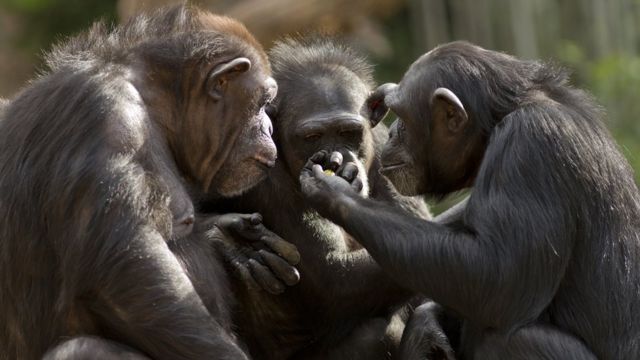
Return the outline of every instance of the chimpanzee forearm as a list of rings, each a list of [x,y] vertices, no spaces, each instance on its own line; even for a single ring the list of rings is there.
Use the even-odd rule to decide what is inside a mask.
[[[131,348],[119,343],[114,342],[106,339],[90,336],[79,336],[65,341],[51,349],[43,356],[43,360],[87,359],[116,359],[139,360],[149,360],[148,357]]]
[[[310,283],[314,284],[309,288],[322,289],[322,294],[336,299],[353,298],[381,298],[380,303],[388,304],[401,301],[409,297],[411,292],[400,286],[387,275],[383,269],[377,264],[365,249],[349,251],[343,239],[335,239],[336,236],[342,237],[342,231],[339,229],[313,234],[311,227],[315,225],[336,227],[322,219],[318,218],[317,220],[309,220],[304,223],[310,227],[307,232],[300,234],[297,238],[289,237],[293,243],[297,245],[301,255],[302,260],[300,264],[301,276],[305,281],[301,284]],[[326,254],[321,257],[317,254]]]
[[[128,343],[157,359],[198,359],[208,355],[215,355],[222,359],[244,359],[245,355],[223,330],[219,323],[211,317],[183,269],[160,235],[151,231],[145,234],[141,234],[131,242],[128,252],[111,269],[112,271],[99,291],[95,309],[101,321],[112,331]]]
[[[295,245],[299,251],[301,260],[299,266],[301,282],[298,286],[309,289],[313,296],[324,297],[331,302],[341,302],[337,306],[341,307],[354,303],[342,301],[344,299],[380,299],[380,303],[391,304],[397,302],[392,298],[397,296],[399,302],[409,297],[411,292],[396,283],[386,273],[371,257],[365,249],[351,251],[346,245],[344,231],[320,216],[307,206],[300,193],[296,191],[290,192],[295,185],[290,182],[289,176],[278,171],[274,171],[271,178],[263,182],[241,199],[234,211],[256,211],[262,214],[266,226],[281,237]],[[278,212],[273,211],[273,205],[287,190],[292,197]]]
[[[560,277],[548,269],[535,269],[541,273],[533,274],[517,261],[531,261],[523,256],[527,252],[509,248],[498,249],[489,242],[469,231],[453,228],[408,216],[404,213],[383,204],[348,193],[343,193],[336,197],[334,210],[323,214],[353,235],[370,253],[373,258],[399,283],[423,294],[452,309],[466,318],[488,325],[511,325],[534,318],[546,304],[544,299],[553,291],[552,287],[532,286],[526,282],[541,276]],[[507,300],[515,297],[535,299],[526,307],[517,307],[495,301],[497,293]],[[532,262],[544,261],[533,254]],[[500,251],[509,252],[504,258],[499,256]],[[485,260],[493,259],[494,263]]]

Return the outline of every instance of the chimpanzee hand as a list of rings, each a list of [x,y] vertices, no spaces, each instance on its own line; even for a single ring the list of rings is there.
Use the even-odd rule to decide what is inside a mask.
[[[302,193],[306,198],[321,214],[333,211],[336,205],[335,203],[339,195],[346,193],[357,194],[363,189],[363,182],[358,176],[358,168],[356,164],[352,162],[343,163],[342,153],[334,152],[330,155],[327,151],[322,150],[311,157],[301,171],[300,180]]]
[[[261,215],[257,213],[251,214],[239,214],[231,213],[214,217],[213,223],[212,236],[222,239],[217,244],[228,265],[240,276],[242,281],[251,289],[263,289],[274,294],[282,293],[286,289],[286,285],[291,286],[296,284],[300,278],[298,271],[294,266],[300,261],[300,254],[295,246],[264,227]]]

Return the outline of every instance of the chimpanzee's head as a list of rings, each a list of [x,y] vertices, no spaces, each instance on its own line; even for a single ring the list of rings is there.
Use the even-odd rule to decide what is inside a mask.
[[[364,57],[332,38],[314,36],[301,39],[287,39],[276,44],[270,53],[275,78],[279,86],[279,92],[273,105],[274,119],[274,135],[282,158],[285,162],[292,177],[297,180],[303,166],[312,155],[321,150],[342,152],[344,162],[355,161],[361,168],[360,175],[366,178],[366,171],[369,167],[373,157],[373,142],[371,132],[371,121],[380,121],[373,118],[364,105],[373,85],[370,65]]]
[[[453,42],[439,47],[424,55],[411,65],[399,84],[383,84],[366,101],[374,111],[386,112],[387,106],[397,117],[390,130],[390,138],[382,151],[382,171],[404,195],[428,194],[439,197],[472,185],[480,166],[492,129],[502,118],[515,109],[523,93],[534,85],[539,63],[522,61],[504,54],[487,50],[465,42]]]
[[[265,177],[268,169],[275,164],[276,149],[271,137],[272,125],[264,107],[275,98],[277,86],[272,76],[266,53],[244,26],[235,20],[200,11],[186,6],[180,6],[167,11],[165,15],[148,19],[157,22],[146,26],[162,35],[153,40],[148,40],[134,49],[132,82],[138,90],[154,123],[159,124],[182,174],[205,192],[225,197],[236,195],[252,187]],[[121,34],[124,38],[130,34]]]

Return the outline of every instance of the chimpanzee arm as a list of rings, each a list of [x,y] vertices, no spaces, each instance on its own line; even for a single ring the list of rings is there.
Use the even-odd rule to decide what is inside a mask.
[[[74,177],[70,192],[76,195],[67,197],[75,203],[69,205],[74,212],[66,221],[71,237],[57,246],[62,259],[65,285],[65,301],[73,303],[73,294],[84,300],[83,304],[99,326],[111,337],[139,349],[153,358],[182,359],[198,359],[214,356],[224,359],[245,359],[245,355],[223,330],[219,323],[211,317],[186,274],[167,244],[169,233],[163,226],[171,222],[161,188],[154,188],[155,180],[137,164],[124,157],[98,162],[106,165],[103,170],[87,170],[85,176]]]
[[[566,186],[562,180],[563,173],[553,177],[548,176],[547,167],[563,169],[561,165],[552,163],[555,159],[542,149],[555,147],[552,143],[522,133],[527,122],[504,119],[502,128],[496,129],[465,212],[465,227],[450,227],[412,217],[383,204],[358,196],[344,179],[323,174],[319,165],[308,164],[301,176],[302,190],[320,213],[344,228],[369,250],[374,259],[398,281],[452,309],[464,317],[480,324],[504,328],[532,320],[549,304],[559,285],[571,254],[573,230],[563,191]]]
[[[184,271],[160,234],[150,230],[141,233],[131,241],[128,253],[120,254],[120,260],[111,268],[111,272],[101,285],[96,303],[93,309],[105,326],[155,358],[195,359],[215,353],[223,358],[244,357],[242,353],[222,329],[219,323],[211,317]]]
[[[302,272],[301,277],[305,281],[314,283],[313,289],[322,289],[327,297],[339,299],[350,298],[359,298],[385,295],[385,300],[381,299],[381,303],[392,303],[391,298],[403,299],[409,295],[409,291],[399,286],[382,270],[365,249],[349,250],[345,241],[345,235],[342,229],[335,225],[328,222],[312,210],[295,216],[293,215],[285,221],[300,221],[306,231],[299,231],[296,237],[283,235],[297,245],[301,255],[300,268]],[[288,229],[296,229],[292,226],[287,226]]]
[[[64,341],[50,350],[43,356],[43,360],[87,359],[115,359],[138,360],[149,360],[149,358],[141,354],[135,350],[121,344],[109,340],[91,336],[80,336]]]
[[[321,292],[312,296],[326,297],[327,301],[332,302],[347,298],[369,298],[379,296],[382,303],[390,304],[389,296],[397,296],[399,300],[408,297],[409,291],[396,284],[380,267],[364,249],[351,251],[346,244],[344,231],[320,216],[306,205],[299,191],[291,192],[298,186],[278,163],[269,177],[245,195],[234,210],[256,211],[262,214],[265,224],[279,236],[294,244],[300,253],[301,260],[299,265],[301,284],[305,289],[321,289]],[[343,301],[338,307],[351,306],[353,302],[347,303]],[[283,202],[283,194],[292,197]],[[277,210],[274,209],[274,204],[278,204]],[[304,284],[314,284],[309,286]]]

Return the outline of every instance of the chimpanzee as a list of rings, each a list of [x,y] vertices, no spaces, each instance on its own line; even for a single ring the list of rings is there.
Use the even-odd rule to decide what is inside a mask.
[[[360,186],[337,176],[324,175],[321,165],[329,161],[331,154],[317,154],[303,169],[300,180],[305,199],[325,216],[348,231],[397,282],[425,294],[465,320],[459,357],[468,359],[640,359],[640,195],[631,170],[603,124],[601,111],[586,93],[568,85],[567,74],[557,67],[536,61],[525,61],[463,42],[454,42],[434,49],[414,62],[398,86],[386,85],[368,103],[377,106],[384,104],[399,116],[382,156],[383,171],[405,195],[426,194],[441,196],[472,185],[471,195],[460,219],[445,225],[412,217],[385,204],[361,196],[351,188]]]
[[[228,214],[201,220],[194,212],[194,201],[202,197],[227,197],[246,191],[266,176],[266,170],[274,165],[277,150],[270,136],[271,122],[263,108],[274,98],[277,89],[263,49],[240,23],[181,5],[136,18],[112,30],[101,24],[55,48],[48,56],[48,71],[11,100],[0,123],[0,320],[0,359],[35,359],[62,340],[72,339],[48,355],[52,358],[98,355],[115,357],[130,351],[114,342],[130,346],[141,358],[143,354],[158,359],[247,359],[230,332],[230,287],[212,242],[229,236],[269,246],[292,263],[297,256],[295,248],[265,229],[258,214]]]
[[[5,111],[9,104],[9,100],[8,100],[1,98],[0,99],[0,120],[1,122]]]
[[[336,151],[336,156],[350,162],[360,169],[358,179],[363,189],[361,193],[386,202],[404,211],[428,219],[430,215],[423,200],[404,197],[397,193],[390,182],[379,174],[379,154],[374,151],[375,139],[381,144],[388,137],[382,126],[372,133],[370,121],[378,122],[384,113],[361,112],[373,84],[370,65],[364,57],[330,36],[311,35],[279,41],[270,52],[270,58],[279,88],[275,101],[267,107],[274,122],[274,137],[280,154],[267,179],[230,205],[237,211],[255,211],[262,214],[267,227],[297,246],[301,256],[299,267],[301,283],[279,296],[246,293],[238,296],[242,303],[235,323],[239,335],[247,344],[253,357],[260,359],[318,358],[325,359],[386,358],[394,340],[398,341],[403,325],[383,318],[414,294],[393,283],[362,248],[340,228],[318,215],[304,200],[299,190],[298,176],[308,157],[321,149]]]

